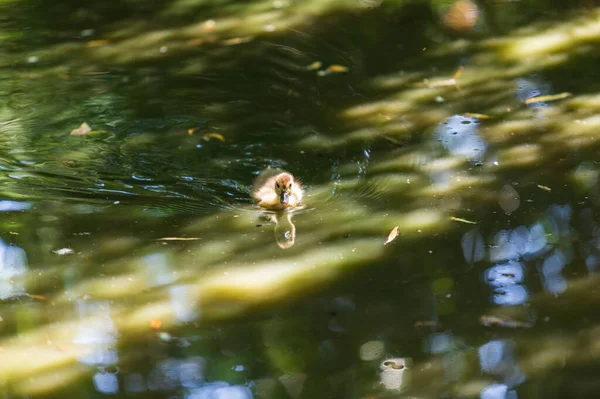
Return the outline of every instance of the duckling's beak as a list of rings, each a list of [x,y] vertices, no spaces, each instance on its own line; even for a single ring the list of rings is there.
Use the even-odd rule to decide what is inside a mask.
[[[282,205],[287,205],[289,202],[289,193],[286,191],[282,191],[280,195],[280,201]]]

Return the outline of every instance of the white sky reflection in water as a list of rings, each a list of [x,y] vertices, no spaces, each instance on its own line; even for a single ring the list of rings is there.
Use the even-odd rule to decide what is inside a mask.
[[[512,347],[512,342],[508,340],[491,340],[479,348],[478,352],[480,367],[482,372],[495,376],[497,380],[511,388],[513,388],[525,381],[526,377],[521,371],[517,363]]]
[[[437,140],[441,142],[445,149],[449,151],[452,155],[464,157],[471,161],[477,162],[483,159],[488,144],[479,135],[479,123],[477,118],[459,115],[455,115],[450,117],[444,122],[438,125],[435,135]]]
[[[548,257],[544,261],[540,269],[543,285],[546,290],[554,294],[559,294],[565,291],[567,287],[567,283],[565,279],[562,275],[562,271],[567,263],[567,259],[564,253],[557,249]]]
[[[114,394],[118,393],[119,389],[119,385],[118,380],[116,373],[112,373],[105,370],[102,370],[94,374],[93,379],[94,385],[97,391],[106,394]]]
[[[110,304],[106,302],[91,303],[80,299],[77,303],[78,312],[82,321],[77,334],[73,340],[73,344],[81,345],[82,349],[82,354],[78,357],[78,361],[84,364],[108,366],[115,365],[118,361],[119,357],[115,348],[118,333],[110,315]]]
[[[187,399],[252,399],[253,395],[248,387],[237,385],[229,385],[224,382],[216,382],[212,383],[209,383],[199,388],[191,390],[185,397]]]
[[[6,245],[0,238],[0,299],[6,299],[24,294],[25,292],[23,285],[13,280],[16,277],[24,276],[29,270],[27,256],[24,250],[18,246]]]
[[[196,299],[191,291],[193,287],[188,285],[177,285],[169,288],[169,292],[171,297],[171,304],[175,317],[182,322],[190,322],[197,319],[199,315],[197,311],[198,307]]]
[[[527,301],[528,297],[527,289],[521,284],[524,280],[524,267],[522,263],[514,261],[508,263],[497,265],[490,268],[484,273],[485,280],[493,289],[492,301],[496,304],[502,306],[512,306],[521,304]]]

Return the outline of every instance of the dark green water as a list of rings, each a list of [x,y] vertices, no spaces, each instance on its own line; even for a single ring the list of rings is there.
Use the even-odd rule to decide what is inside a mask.
[[[297,398],[598,398],[600,244],[598,167],[600,92],[597,76],[600,11],[593,2],[479,1],[472,25],[461,28],[459,17],[446,17],[451,2],[399,1],[98,1],[0,1],[0,391],[6,398],[111,396],[202,399]],[[304,185],[305,208],[279,217],[277,226],[251,203],[252,179],[267,166],[290,170]],[[84,121],[93,129],[87,135],[71,135]],[[286,249],[277,244],[293,229],[296,235]],[[383,245],[395,225],[399,234],[391,243]]]

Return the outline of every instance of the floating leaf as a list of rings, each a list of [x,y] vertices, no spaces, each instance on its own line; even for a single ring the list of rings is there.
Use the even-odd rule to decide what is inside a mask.
[[[239,37],[228,39],[223,41],[223,44],[228,46],[232,45],[236,45],[240,44],[247,43],[253,40],[253,36],[249,36],[245,37]]]
[[[197,46],[201,45],[205,43],[205,40],[200,38],[196,38],[188,40],[187,44],[190,46]]]
[[[462,75],[464,68],[463,66],[460,66],[453,76],[453,78],[448,79],[431,81],[426,79],[421,83],[414,84],[417,87],[423,87],[434,88],[443,87],[454,86],[458,89],[460,89],[458,84],[458,80]]]
[[[150,328],[154,330],[156,330],[160,329],[162,325],[162,321],[160,319],[156,318],[156,319],[151,320],[150,324]]]
[[[32,298],[43,301],[47,301],[48,299],[47,297],[40,295],[32,294],[28,295]]]
[[[346,67],[341,65],[333,64],[334,65],[330,65],[327,69],[317,72],[318,76],[324,76],[328,75],[332,73],[344,73],[349,71],[349,68]]]
[[[525,100],[524,104],[530,104],[540,102],[544,102],[555,101],[567,98],[571,96],[572,96],[572,94],[567,92],[563,92],[563,93],[552,95],[546,95],[534,97],[531,97]]]
[[[193,237],[163,237],[156,240],[163,241],[188,241],[199,240],[199,238]]]
[[[489,119],[492,117],[490,116],[485,114],[473,113],[464,113],[463,115],[467,117],[471,117],[481,119]]]
[[[71,131],[71,135],[81,136],[82,135],[86,135],[92,131],[91,127],[85,122],[83,122],[80,127]]]
[[[223,142],[225,141],[224,136],[218,133],[208,133],[202,136],[204,140],[209,140],[212,138],[219,140]]]
[[[551,190],[551,188],[547,186],[541,185],[538,184],[537,187],[543,190],[550,192]]]
[[[463,223],[470,224],[477,224],[477,222],[472,221],[465,219],[452,216],[450,216],[450,220]]]
[[[422,321],[417,321],[414,323],[414,327],[416,328],[429,327],[434,328],[439,327],[439,323],[437,321],[433,320],[420,320]]]
[[[74,253],[74,251],[70,248],[61,248],[63,249],[53,250],[51,252],[57,255],[69,255]]]
[[[208,33],[214,31],[216,24],[217,23],[213,20],[208,20],[204,22],[203,27],[203,31]]]
[[[386,241],[385,241],[384,245],[386,245],[392,242],[398,235],[398,226],[395,226],[389,234]]]
[[[510,214],[517,210],[520,205],[520,197],[517,191],[510,185],[506,183],[499,192],[497,200],[499,205],[504,211],[505,213]]]
[[[322,65],[322,62],[320,61],[316,61],[305,67],[305,69],[310,71],[320,69]]]
[[[497,316],[489,315],[482,315],[480,318],[480,323],[485,326],[489,327],[494,326],[500,327],[515,328],[531,328],[533,323],[514,320],[508,319],[504,319]]]
[[[348,70],[348,68],[344,66],[335,64],[334,65],[330,65],[327,69],[329,71],[333,73],[340,73],[347,72]]]
[[[90,47],[97,47],[104,46],[109,44],[111,43],[107,40],[93,40],[88,42],[87,41],[87,46]]]
[[[62,344],[58,344],[60,345],[57,345],[57,349],[63,352],[66,352],[70,350],[70,348],[66,345]]]

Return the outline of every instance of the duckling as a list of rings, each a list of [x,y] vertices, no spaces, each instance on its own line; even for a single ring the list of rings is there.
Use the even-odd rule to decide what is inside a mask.
[[[302,202],[303,190],[300,182],[295,179],[289,172],[277,169],[266,169],[255,179],[252,196],[259,206],[271,210],[281,210],[298,206]]]

